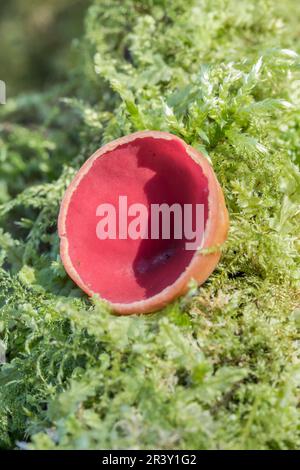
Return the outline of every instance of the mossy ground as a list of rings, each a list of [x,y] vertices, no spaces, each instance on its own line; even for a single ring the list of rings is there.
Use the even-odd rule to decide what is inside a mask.
[[[296,449],[300,447],[300,371],[299,350],[300,308],[300,241],[299,237],[300,165],[300,67],[297,23],[300,13],[298,2],[290,0],[284,9],[274,0],[173,0],[95,0],[87,13],[85,37],[78,43],[79,64],[67,81],[43,94],[24,95],[10,101],[0,109],[0,199],[1,203],[0,264],[0,448],[28,447],[34,449],[130,448],[195,449]],[[141,317],[119,318],[111,315],[100,301],[87,299],[68,278],[60,261],[56,223],[60,200],[68,183],[82,162],[100,145],[117,137],[140,129],[158,129],[175,133],[209,156],[224,190],[231,220],[229,239],[223,248],[222,261],[210,279],[200,288],[192,287],[189,295],[156,314]]]

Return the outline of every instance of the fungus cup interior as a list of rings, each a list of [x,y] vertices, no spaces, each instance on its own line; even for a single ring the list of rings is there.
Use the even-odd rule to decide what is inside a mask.
[[[129,303],[143,300],[156,295],[175,282],[190,264],[196,250],[186,250],[186,236],[179,239],[175,239],[173,228],[169,239],[130,239],[111,239],[101,240],[97,237],[96,228],[99,218],[96,214],[98,205],[105,203],[112,204],[116,209],[116,227],[118,236],[119,224],[119,196],[127,196],[128,207],[132,204],[140,203],[145,205],[149,211],[148,224],[150,234],[151,226],[151,204],[171,204],[178,203],[184,210],[184,204],[202,204],[204,208],[204,229],[208,215],[208,181],[199,164],[191,158],[183,144],[177,140],[147,137],[122,144],[95,159],[90,169],[83,173],[71,197],[66,214],[65,229],[68,242],[68,253],[71,262],[88,292],[98,293],[103,298],[113,303]],[[127,217],[129,223],[135,217]]]

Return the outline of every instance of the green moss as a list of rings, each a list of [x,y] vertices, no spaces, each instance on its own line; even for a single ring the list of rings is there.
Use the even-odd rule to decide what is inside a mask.
[[[86,34],[81,43],[82,63],[70,81],[44,95],[34,95],[18,98],[1,108],[0,195],[1,201],[0,261],[2,265],[0,285],[0,346],[6,353],[0,369],[0,448],[14,447],[20,441],[34,449],[112,448],[215,449],[294,449],[300,446],[300,420],[299,395],[300,375],[299,348],[300,258],[299,227],[300,219],[299,122],[299,56],[294,52],[296,35],[287,12],[282,22],[276,1],[201,0],[176,1],[96,0],[87,13]],[[56,222],[60,201],[64,190],[80,164],[101,144],[126,133],[142,129],[158,129],[173,132],[209,156],[224,190],[231,220],[230,233],[218,268],[206,283],[161,312],[144,317],[116,318],[97,300],[89,301],[67,276],[60,261]],[[297,2],[289,1],[291,16],[299,13]]]

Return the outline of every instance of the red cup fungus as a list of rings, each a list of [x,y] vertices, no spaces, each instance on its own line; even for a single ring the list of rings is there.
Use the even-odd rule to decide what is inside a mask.
[[[222,191],[210,163],[203,155],[172,134],[155,131],[142,131],[121,138],[107,144],[95,152],[83,165],[67,189],[61,205],[58,224],[61,258],[66,270],[75,283],[90,296],[97,294],[109,303],[115,312],[123,315],[156,311],[187,291],[192,278],[201,285],[214,270],[220,258],[220,247],[227,238],[229,221]],[[192,243],[183,226],[172,227],[163,235],[163,228],[159,228],[154,237],[152,231],[153,207],[157,209],[162,205],[166,208],[177,207],[180,223],[184,224],[184,209],[190,207],[190,216],[195,215],[193,225],[189,227],[190,232],[196,234],[199,245]],[[141,207],[145,209],[144,214],[147,218],[143,237],[129,236],[128,224],[134,224],[133,234],[138,234],[136,217]],[[197,207],[202,207],[202,229],[195,225]],[[113,237],[99,237],[104,229],[104,224],[116,224],[110,227]],[[112,207],[111,221],[101,218]],[[165,213],[170,223],[176,215],[172,211]]]

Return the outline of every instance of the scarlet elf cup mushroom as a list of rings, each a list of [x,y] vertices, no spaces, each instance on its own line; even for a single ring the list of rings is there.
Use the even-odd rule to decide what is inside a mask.
[[[90,296],[97,294],[109,303],[114,311],[120,314],[145,313],[158,310],[180,295],[186,292],[190,281],[194,279],[201,285],[214,270],[220,258],[220,248],[227,236],[229,221],[222,190],[208,160],[200,153],[172,134],[155,131],[142,131],[120,138],[98,149],[83,165],[69,186],[62,201],[58,223],[61,257],[66,270],[75,283]]]

